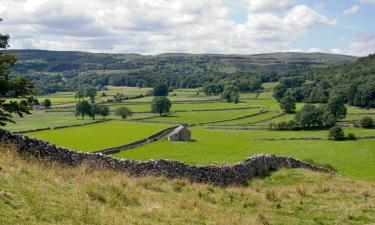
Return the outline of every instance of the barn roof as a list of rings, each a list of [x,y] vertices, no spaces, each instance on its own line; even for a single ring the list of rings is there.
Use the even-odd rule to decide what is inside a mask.
[[[171,135],[178,134],[181,130],[186,129],[186,127],[182,125],[181,125],[177,127],[174,131],[169,134]]]

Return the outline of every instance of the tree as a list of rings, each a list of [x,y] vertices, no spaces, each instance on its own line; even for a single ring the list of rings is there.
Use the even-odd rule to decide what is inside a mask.
[[[153,89],[153,96],[168,96],[168,86],[165,84],[160,84],[156,86]]]
[[[327,105],[326,106],[326,110],[332,114],[337,120],[344,119],[346,115],[347,111],[343,97],[339,96],[335,96],[330,98]]]
[[[360,121],[360,123],[361,127],[366,128],[374,128],[375,126],[374,120],[370,117],[368,116],[363,117]]]
[[[84,91],[83,89],[80,89],[75,93],[74,98],[78,98],[79,102],[82,98],[83,100],[85,96]]]
[[[43,103],[42,104],[46,109],[47,107],[47,109],[51,107],[52,103],[51,103],[50,99],[44,99]]]
[[[158,114],[162,115],[169,112],[172,105],[171,101],[168,98],[164,97],[155,97],[152,102],[151,109],[152,112],[155,113],[160,113]]]
[[[273,95],[275,99],[279,101],[279,100],[285,96],[285,94],[287,91],[288,90],[286,86],[282,84],[277,85],[274,89],[273,94]]]
[[[302,128],[307,127],[311,127],[322,126],[323,124],[323,112],[322,108],[318,108],[311,104],[305,104],[300,111],[296,113],[295,119],[299,126],[300,127]]]
[[[89,115],[90,117],[91,110],[91,106],[89,102],[85,100],[81,101],[80,101],[76,103],[75,111],[75,115],[77,116],[81,116],[83,121],[83,118],[84,120],[85,115]]]
[[[96,115],[100,114],[100,106],[97,104],[93,103],[91,104],[90,105],[90,109],[88,114],[94,121],[96,117]]]
[[[18,77],[13,79],[9,79],[10,69],[16,62],[16,58],[12,55],[6,54],[0,52],[0,126],[5,126],[8,122],[15,123],[12,119],[14,113],[18,115],[18,116],[22,117],[24,113],[29,114],[30,112],[30,106],[24,101],[8,101],[2,99],[4,98],[17,98],[24,99],[30,96],[34,91],[34,85],[30,81],[23,77]],[[0,33],[0,49],[7,49],[8,45],[9,36]]]
[[[128,116],[132,116],[133,113],[132,112],[129,108],[125,107],[120,107],[115,110],[115,115],[121,117],[124,121]]]
[[[282,98],[281,98],[279,103],[282,110],[287,113],[294,113],[296,109],[296,104],[295,100],[290,96],[288,95],[286,96]]]
[[[98,110],[98,114],[103,117],[103,119],[109,115],[110,113],[109,107],[104,105],[100,105]]]
[[[344,140],[345,138],[344,132],[341,127],[337,126],[335,126],[329,129],[329,138],[331,138],[335,140]]]
[[[114,101],[117,102],[121,102],[125,99],[125,95],[121,93],[116,93],[116,94],[113,98]]]
[[[223,92],[222,94],[222,98],[228,102],[232,102],[237,103],[239,102],[239,93],[237,89],[237,88],[232,85],[230,85],[225,87]]]
[[[84,95],[85,97],[89,97],[92,104],[93,103],[95,102],[95,98],[97,94],[97,92],[95,88],[91,87],[86,87],[84,91]]]

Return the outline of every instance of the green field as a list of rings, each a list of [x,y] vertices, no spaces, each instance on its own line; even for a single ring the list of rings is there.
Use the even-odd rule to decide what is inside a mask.
[[[43,111],[35,111],[31,114],[27,114],[22,118],[15,115],[13,119],[17,122],[14,124],[10,123],[5,126],[5,129],[12,131],[21,131],[35,129],[40,128],[53,127],[67,125],[81,124],[83,123],[92,122],[92,120],[88,118],[81,120],[80,118],[76,118],[72,112],[59,112],[47,113]]]
[[[290,141],[262,141],[253,139],[272,138],[291,138],[312,137],[327,138],[329,130],[303,131],[274,131],[266,130],[269,124],[294,119],[294,114],[288,114],[276,117],[282,113],[278,102],[272,98],[272,92],[268,91],[261,93],[258,99],[250,99],[255,97],[256,93],[241,93],[242,100],[237,104],[222,102],[198,102],[207,99],[216,99],[220,96],[205,96],[197,89],[175,89],[169,98],[173,101],[171,110],[176,112],[168,116],[161,117],[156,114],[138,112],[150,112],[152,96],[116,103],[107,104],[111,110],[111,114],[108,118],[116,121],[80,127],[30,133],[29,135],[44,139],[58,145],[81,151],[91,151],[123,145],[148,136],[164,128],[180,123],[194,124],[205,123],[212,123],[208,125],[191,127],[193,141],[184,143],[171,143],[165,139],[144,146],[114,155],[118,157],[144,160],[161,158],[174,159],[193,164],[210,164],[233,163],[258,153],[275,153],[287,156],[294,156],[300,159],[312,159],[321,164],[330,164],[338,170],[340,174],[363,179],[374,180],[375,166],[375,140],[364,140],[337,142],[325,140],[311,141],[306,140]],[[17,119],[17,125],[10,124],[6,128],[12,131],[85,123],[93,121],[88,118],[83,121],[73,116],[74,102],[64,104],[60,104],[62,108],[52,110],[48,112],[38,111],[21,119]],[[344,120],[346,125],[353,125],[353,121],[359,121],[364,115],[369,115],[375,118],[375,110],[352,107],[348,107],[348,115]],[[146,123],[121,121],[113,114],[114,110],[121,106],[126,106],[135,112],[128,120],[145,118]],[[108,87],[107,94],[124,93],[131,95],[146,93],[151,90],[146,88]],[[353,133],[357,136],[375,136],[375,129],[365,129],[350,127],[344,129],[346,134]],[[55,93],[53,97],[67,100],[73,93]],[[267,112],[262,114],[245,118],[233,120],[233,119],[254,114],[260,111],[261,107]],[[304,103],[297,103],[297,110],[301,109]],[[269,90],[276,84],[266,84]],[[232,120],[230,121],[213,123],[220,120]],[[245,107],[259,107],[248,109],[239,109]],[[213,109],[222,109],[218,111],[208,111]],[[55,110],[67,112],[52,112]],[[159,116],[155,118],[147,117]],[[210,125],[210,129],[205,128]],[[264,130],[254,130],[259,128]]]
[[[28,136],[36,137],[50,142],[59,146],[81,151],[92,151],[124,145],[146,137],[170,126],[167,125],[159,124],[152,124],[118,121],[111,121],[97,124],[78,127],[69,128],[56,130],[52,130],[28,133]]]
[[[158,159],[163,158],[167,159],[180,160],[187,163],[196,164],[209,164],[234,163],[252,155],[262,153],[274,153],[286,156],[293,156],[303,160],[306,159],[312,159],[323,164],[328,163],[335,167],[342,175],[370,180],[375,180],[375,148],[374,150],[375,140],[363,140],[338,142],[326,140],[318,141],[309,141],[305,140],[297,141],[256,141],[253,139],[262,138],[317,137],[326,138],[328,134],[327,130],[317,131],[265,131],[261,130],[251,131],[236,131],[216,130],[206,129],[202,127],[191,127],[193,141],[189,142],[169,142],[165,139],[161,141],[155,142],[135,149],[122,152],[114,155],[116,157],[144,160],[149,159]],[[347,128],[345,132],[351,132],[358,136],[375,135],[375,130],[370,130],[355,128]]]
[[[191,112],[178,112],[168,116],[151,119],[149,120],[152,121],[168,122],[179,123],[185,123],[189,124],[198,123],[204,123],[215,122],[217,121],[231,119],[244,116],[250,115],[255,113],[259,111],[259,109],[257,108],[252,108],[254,109],[236,110],[213,111]]]

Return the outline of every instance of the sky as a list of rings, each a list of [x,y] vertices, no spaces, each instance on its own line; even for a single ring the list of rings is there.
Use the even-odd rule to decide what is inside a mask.
[[[0,24],[0,33],[10,34],[10,49],[39,49],[65,51],[80,51],[114,53],[124,53],[157,54],[174,52],[191,53],[252,54],[274,52],[323,52],[362,56],[375,53],[375,0],[0,0],[0,18],[5,19]]]

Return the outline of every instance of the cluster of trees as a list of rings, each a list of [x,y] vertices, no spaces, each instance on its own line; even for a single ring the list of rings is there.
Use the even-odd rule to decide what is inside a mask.
[[[274,97],[278,100],[288,95],[293,97],[297,102],[316,103],[328,103],[331,98],[338,95],[342,97],[346,104],[361,107],[375,108],[375,77],[373,76],[375,73],[375,53],[366,57],[360,58],[354,64],[343,65],[327,68],[313,69],[299,70],[289,73],[284,73],[280,79],[280,83],[274,90]]]
[[[85,97],[89,98],[91,103],[94,103],[97,95],[97,90],[93,87],[85,86],[87,87],[82,88],[78,88],[80,89],[76,92],[74,97],[78,99],[80,102],[80,100],[85,98]]]
[[[347,111],[344,100],[340,96],[336,96],[331,98],[327,104],[322,104],[318,106],[311,104],[305,104],[300,111],[297,112],[294,119],[290,121],[277,123],[271,123],[270,128],[274,130],[287,130],[306,129],[326,127],[333,127],[337,121],[345,118]]]
[[[125,96],[124,94],[120,93],[116,93],[113,97],[112,99],[109,99],[106,101],[111,102],[121,102],[127,100],[141,98],[145,97],[146,96],[142,94],[131,96]]]
[[[75,109],[75,115],[77,116],[81,116],[82,120],[83,120],[85,116],[88,116],[95,120],[96,116],[99,115],[103,117],[103,118],[107,117],[110,113],[108,106],[103,105],[99,105],[95,103],[90,103],[90,102],[86,100],[82,100],[82,101],[77,102]]]

